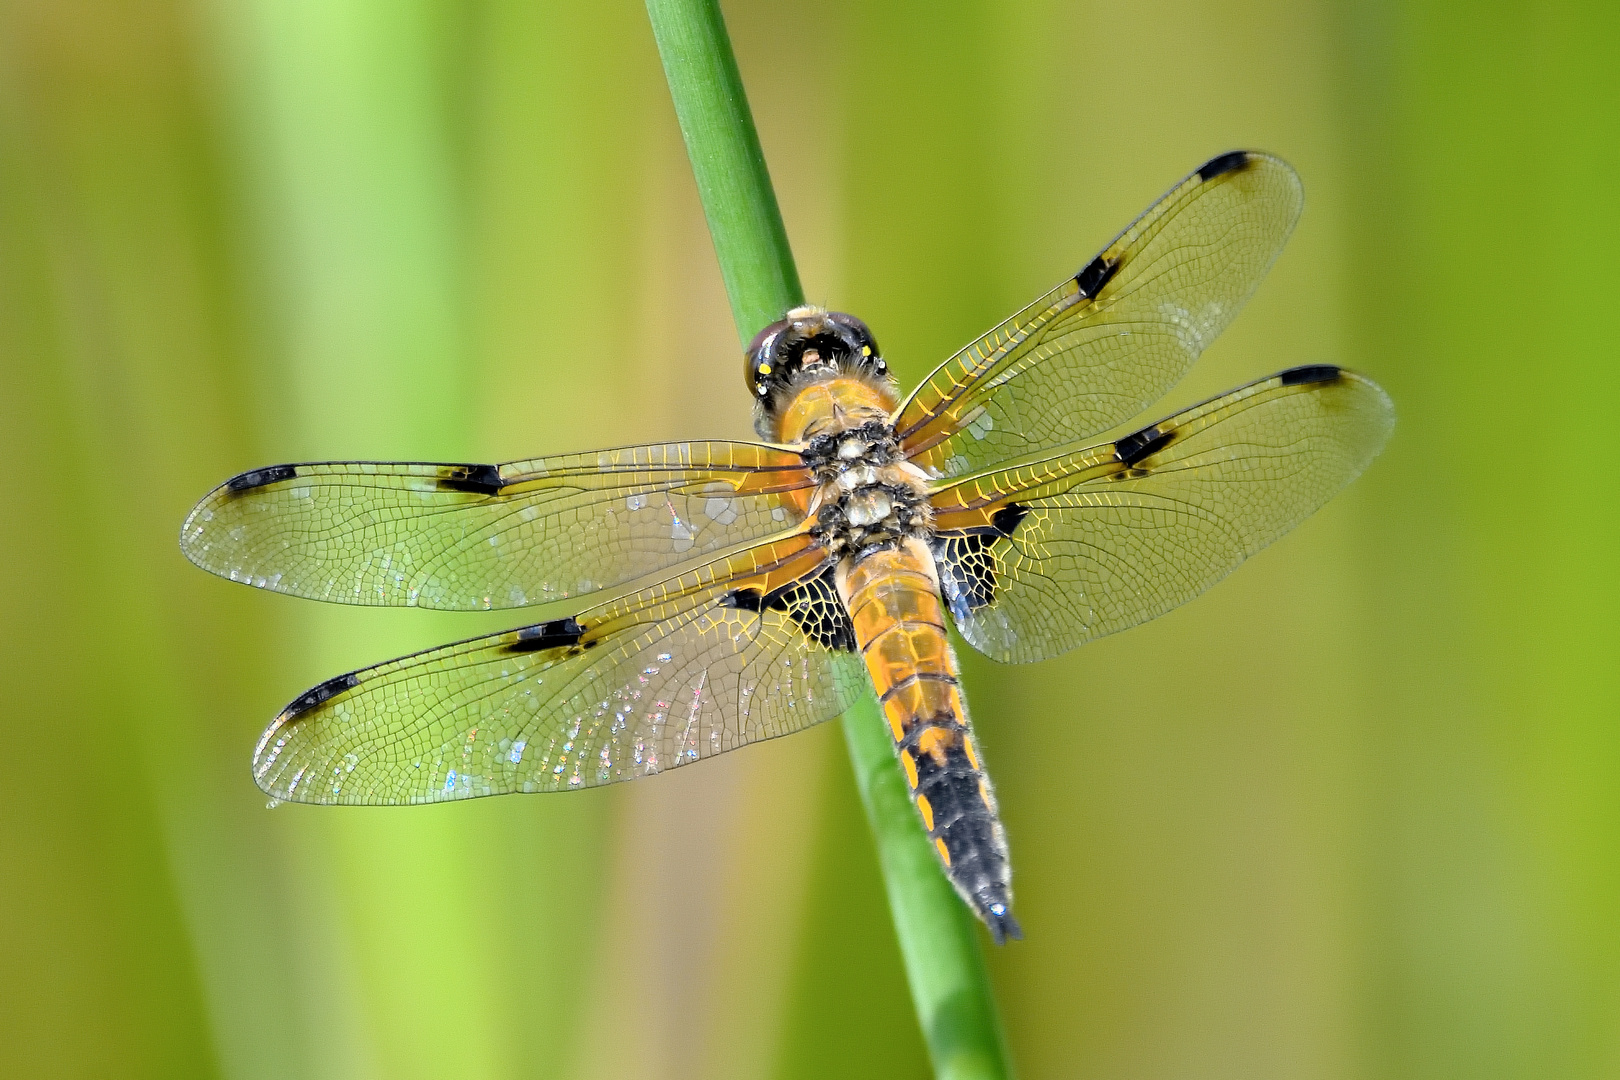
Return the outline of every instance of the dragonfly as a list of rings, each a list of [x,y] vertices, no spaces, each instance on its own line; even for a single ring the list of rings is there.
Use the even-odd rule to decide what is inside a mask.
[[[649,444],[495,464],[362,462],[286,463],[239,473],[202,498],[181,527],[182,552],[203,569],[262,589],[336,603],[469,610],[546,606],[550,618],[341,674],[298,695],[270,721],[252,754],[252,778],[273,800],[325,804],[419,804],[500,794],[585,789],[660,773],[830,720],[875,693],[920,824],[952,884],[998,943],[1017,936],[1008,845],[946,627],[990,659],[1015,664],[1045,659],[1158,616],[1195,597],[1311,514],[1366,469],[1392,432],[1393,404],[1373,380],[1332,364],[1294,366],[1148,424],[1139,422],[1243,307],[1282,249],[1304,206],[1301,182],[1288,163],[1262,152],[1236,151],[1213,158],[1182,179],[1074,275],[947,359],[903,399],[870,327],[850,314],[799,306],[755,336],[743,357],[759,440]]]

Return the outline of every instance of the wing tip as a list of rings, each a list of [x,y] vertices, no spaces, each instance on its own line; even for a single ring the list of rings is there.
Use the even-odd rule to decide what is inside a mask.
[[[329,800],[309,798],[299,787],[308,769],[307,765],[296,772],[290,783],[282,783],[282,769],[272,779],[271,774],[287,745],[289,728],[321,705],[360,685],[359,672],[349,672],[326,680],[301,694],[279,712],[262,734],[252,756],[251,773],[256,786],[273,800],[273,804],[285,802],[324,802]]]
[[[1195,179],[1202,185],[1229,175],[1266,173],[1261,186],[1282,185],[1291,191],[1291,200],[1303,206],[1303,184],[1297,172],[1286,160],[1271,154],[1254,150],[1234,150],[1213,157],[1197,168],[1189,179]]]
[[[1370,395],[1384,432],[1377,445],[1382,446],[1395,422],[1395,414],[1393,402],[1388,393],[1379,383],[1367,376],[1353,370],[1330,364],[1297,366],[1275,374],[1280,386],[1339,387],[1348,391],[1357,391]]]
[[[232,476],[200,500],[187,515],[180,528],[179,546],[183,555],[200,569],[225,577],[234,577],[229,569],[209,557],[210,550],[221,538],[219,528],[210,529],[207,524],[221,506],[240,496],[244,496],[265,487],[297,478],[299,474],[297,465],[279,464],[245,471]]]

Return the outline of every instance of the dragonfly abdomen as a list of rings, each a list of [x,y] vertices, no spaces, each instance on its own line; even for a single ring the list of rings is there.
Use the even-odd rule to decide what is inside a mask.
[[[991,786],[976,747],[949,643],[931,555],[920,542],[907,541],[844,564],[838,576],[839,591],[852,620],[855,638],[880,701],[913,802],[941,862],[957,891],[986,923],[998,942],[1022,935],[1011,913],[1010,865],[1007,846]]]

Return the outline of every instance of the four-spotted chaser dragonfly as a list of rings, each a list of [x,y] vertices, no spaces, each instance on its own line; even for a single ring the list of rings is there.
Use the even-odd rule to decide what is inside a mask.
[[[832,719],[875,690],[916,809],[946,874],[998,941],[1015,936],[1007,845],[946,634],[947,617],[968,644],[1002,663],[1040,660],[1155,617],[1193,598],[1310,514],[1366,467],[1388,438],[1394,415],[1386,394],[1367,378],[1328,364],[1290,368],[1105,442],[1088,441],[1131,420],[1175,385],[1250,296],[1282,248],[1302,208],[1301,183],[1283,160],[1237,151],[1210,160],[1172,189],[1076,274],[947,360],[902,401],[872,332],[853,316],[799,307],[757,335],[744,356],[760,443],[713,441],[647,445],[493,465],[343,462],[270,466],[238,475],[204,497],[182,525],[181,548],[201,568],[265,589],[339,603],[473,609],[566,605],[559,617],[338,675],[298,696],[274,718],[253,751],[253,778],[273,799],[335,804],[397,804],[592,787],[656,773]]]

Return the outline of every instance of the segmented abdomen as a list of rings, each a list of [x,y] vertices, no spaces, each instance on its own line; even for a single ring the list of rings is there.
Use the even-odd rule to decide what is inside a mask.
[[[839,589],[852,620],[856,640],[881,703],[911,795],[938,855],[956,889],[984,920],[998,942],[1022,935],[1011,913],[1010,868],[1006,843],[992,789],[977,752],[957,675],[956,663],[945,634],[944,616],[930,554],[922,544],[908,540],[895,549],[875,552],[840,569]]]

